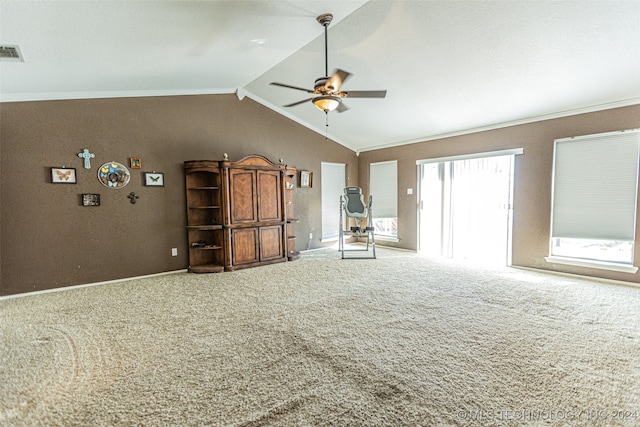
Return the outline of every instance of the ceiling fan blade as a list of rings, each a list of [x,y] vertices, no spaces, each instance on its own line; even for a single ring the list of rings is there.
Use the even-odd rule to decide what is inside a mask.
[[[285,107],[291,107],[299,105],[312,100],[314,98],[309,98],[304,100],[303,100],[286,105],[282,106]]]
[[[272,82],[269,84],[279,86],[292,89],[299,90],[309,93],[314,93],[314,91],[312,90],[307,89],[290,85],[280,83],[276,82]]]
[[[351,73],[344,71],[345,70],[336,69],[333,75],[329,78],[324,86],[326,90],[333,92],[338,92],[343,83],[347,80]]]
[[[369,91],[349,91],[341,92],[348,98],[385,98],[387,90]]]
[[[340,113],[344,112],[350,109],[342,102],[337,106],[336,110],[339,114]]]

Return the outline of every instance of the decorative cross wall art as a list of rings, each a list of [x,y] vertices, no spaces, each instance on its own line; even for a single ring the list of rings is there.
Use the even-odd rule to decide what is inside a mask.
[[[89,149],[85,148],[82,152],[78,153],[78,157],[83,158],[84,160],[84,168],[87,169],[91,169],[90,159],[95,158],[95,154],[89,152]]]
[[[134,192],[132,192],[127,196],[130,200],[131,204],[135,204],[137,200],[140,197]]]

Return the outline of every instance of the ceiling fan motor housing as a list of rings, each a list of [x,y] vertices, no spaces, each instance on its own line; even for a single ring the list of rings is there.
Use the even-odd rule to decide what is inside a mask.
[[[329,88],[324,88],[327,82],[329,78],[330,77],[321,77],[317,79],[316,78],[314,88],[314,92],[318,94],[322,94],[326,92],[326,89],[332,90],[336,89],[331,87]]]

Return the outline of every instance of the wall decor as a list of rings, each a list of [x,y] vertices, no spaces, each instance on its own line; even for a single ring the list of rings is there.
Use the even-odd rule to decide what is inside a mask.
[[[85,206],[100,206],[100,194],[84,194],[83,192],[82,197],[82,205]]]
[[[144,179],[145,177],[144,185],[147,186],[154,186],[163,187],[164,185],[164,174],[162,173],[158,173],[154,171],[155,172],[148,172],[144,173]]]
[[[129,159],[130,161],[130,167],[133,168],[140,168],[142,167],[141,162],[141,158],[135,157],[133,157]]]
[[[123,165],[117,162],[109,162],[102,165],[98,170],[98,179],[104,186],[113,189],[122,188],[128,184],[130,180],[130,174],[128,169]]]
[[[51,167],[51,183],[58,184],[77,184],[76,173],[76,168],[68,168],[64,167]]]
[[[89,149],[85,148],[82,152],[78,153],[78,157],[83,158],[84,160],[84,168],[87,169],[91,169],[90,159],[95,158],[95,154],[89,152]]]
[[[135,204],[137,200],[140,197],[134,192],[132,192],[127,196],[130,200],[131,204]]]
[[[308,171],[300,171],[300,187],[312,188],[312,172]]]

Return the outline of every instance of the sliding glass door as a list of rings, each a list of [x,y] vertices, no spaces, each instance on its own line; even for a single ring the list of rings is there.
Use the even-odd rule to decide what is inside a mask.
[[[420,181],[419,226],[419,250],[427,255],[438,255],[493,264],[510,265],[511,219],[511,209],[514,154],[473,158],[451,159],[432,161],[425,161],[419,165]]]

